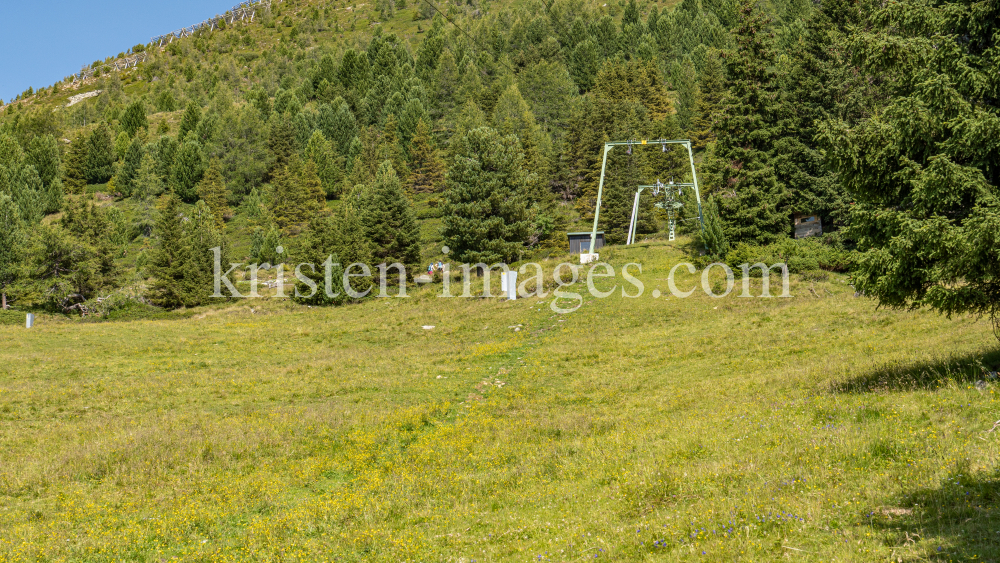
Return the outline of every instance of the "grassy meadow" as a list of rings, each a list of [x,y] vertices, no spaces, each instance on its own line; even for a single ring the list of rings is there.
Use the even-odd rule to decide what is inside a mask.
[[[811,281],[793,276],[791,299],[746,299],[728,297],[652,298],[653,288],[668,296],[667,273],[684,255],[665,242],[605,249],[602,257],[617,267],[619,291],[604,300],[586,296],[580,310],[560,316],[550,309],[552,297],[517,300],[438,298],[438,285],[413,290],[408,299],[381,299],[335,309],[307,308],[277,300],[244,301],[131,322],[84,322],[43,316],[31,331],[19,324],[0,324],[0,560],[5,561],[747,561],[1000,561],[1000,430],[988,432],[999,417],[998,384],[987,375],[1000,361],[988,322],[933,313],[879,310],[838,275]],[[642,262],[645,294],[633,299],[621,297],[621,266]],[[695,278],[684,274],[677,285],[687,290]]]

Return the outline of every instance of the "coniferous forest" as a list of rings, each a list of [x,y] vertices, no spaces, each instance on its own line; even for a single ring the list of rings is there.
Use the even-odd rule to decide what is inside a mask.
[[[753,0],[468,2],[385,0],[370,5],[284,0],[252,22],[235,23],[159,45],[135,45],[128,53],[147,52],[147,60],[135,68],[29,90],[0,109],[0,284],[5,306],[65,313],[104,313],[133,306],[190,307],[209,303],[214,246],[222,248],[222,263],[344,260],[374,264],[400,262],[418,274],[425,263],[441,259],[444,245],[463,262],[513,262],[567,248],[566,232],[591,229],[604,144],[608,140],[692,139],[707,229],[700,230],[692,192],[686,191],[679,229],[693,236],[690,253],[707,264],[786,260],[795,271],[851,271],[856,289],[891,307],[930,307],[946,313],[1000,315],[1000,4],[991,1]],[[608,244],[625,243],[636,185],[658,180],[691,181],[686,154],[664,148],[610,152],[600,220]],[[664,236],[665,216],[648,193],[640,201],[639,236]],[[824,235],[795,241],[793,219],[808,214],[821,219]],[[70,96],[98,90],[100,94],[71,104]],[[310,304],[344,303],[319,297]]]

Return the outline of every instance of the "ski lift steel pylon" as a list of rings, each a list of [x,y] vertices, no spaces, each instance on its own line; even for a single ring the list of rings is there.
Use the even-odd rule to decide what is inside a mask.
[[[688,153],[692,176],[692,184],[674,184],[674,186],[684,186],[688,185],[694,188],[698,209],[699,229],[704,230],[702,207],[693,157],[693,152],[690,140],[675,140],[657,139],[636,141],[632,140],[622,141],[609,141],[604,143],[604,148],[601,173],[595,211],[595,215],[589,249],[592,254],[595,247],[606,167],[608,153],[616,146],[627,146],[629,155],[634,145],[662,145],[665,149],[667,144],[679,144],[684,146]],[[630,227],[629,244],[634,237],[635,224],[637,212],[638,191],[633,209],[632,223]]]
[[[654,196],[659,196],[662,189],[664,197],[663,201],[656,203],[655,206],[665,210],[668,217],[668,241],[675,241],[676,220],[677,211],[684,205],[679,201],[683,187],[695,187],[695,183],[675,183],[671,181],[665,184],[657,180],[656,184],[637,186],[626,245],[634,244],[637,231],[637,223],[640,195],[644,189],[653,189]],[[677,188],[676,194],[673,188]]]

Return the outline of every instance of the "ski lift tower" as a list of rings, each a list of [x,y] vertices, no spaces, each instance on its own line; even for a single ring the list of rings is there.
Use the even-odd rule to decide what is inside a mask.
[[[595,247],[603,191],[608,153],[616,146],[627,146],[627,154],[631,155],[634,146],[638,147],[650,145],[661,145],[663,152],[667,152],[667,145],[680,144],[687,150],[691,169],[692,181],[691,185],[694,189],[698,208],[699,228],[704,229],[702,210],[698,181],[694,164],[693,152],[690,140],[669,140],[665,139],[643,140],[609,141],[604,143],[603,159],[597,199],[595,210],[595,215],[591,237],[590,250]],[[586,263],[597,259],[592,249],[590,255],[581,255],[581,262]],[[630,228],[630,242],[634,234],[634,224],[637,212],[635,204],[632,220],[633,224]],[[667,209],[669,217],[671,209]]]
[[[663,201],[656,202],[655,206],[662,209],[667,213],[668,221],[668,241],[674,241],[676,234],[677,214],[684,204],[679,200],[683,193],[683,187],[695,187],[695,183],[676,183],[671,180],[666,185],[658,180],[654,185],[638,185],[634,201],[628,236],[626,244],[631,245],[635,243],[639,208],[639,202],[642,191],[650,188],[655,198],[663,194]]]

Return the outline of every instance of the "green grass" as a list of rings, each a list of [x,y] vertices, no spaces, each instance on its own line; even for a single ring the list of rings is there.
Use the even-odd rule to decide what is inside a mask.
[[[33,330],[0,324],[0,560],[105,561],[227,560],[452,561],[602,560],[727,561],[931,561],[1000,560],[998,433],[986,434],[1000,414],[995,385],[975,386],[1000,359],[987,323],[968,318],[947,319],[932,313],[879,311],[836,274],[823,283],[793,279],[791,299],[651,298],[681,254],[658,243],[603,251],[618,269],[629,260],[643,263],[644,298],[587,298],[578,312],[556,316],[548,299],[439,299],[436,286],[414,291],[408,299],[384,299],[336,309],[307,309],[277,300],[247,301],[145,321],[85,323],[43,316]]]

